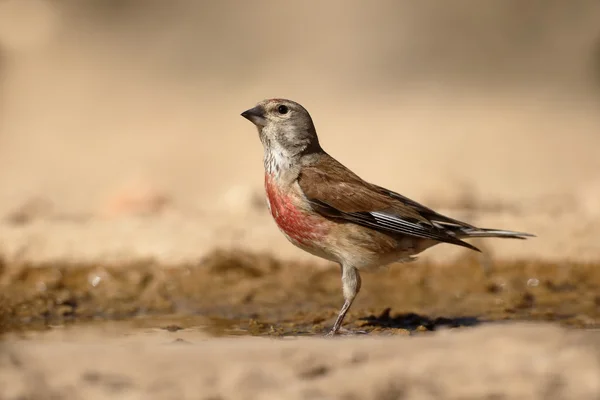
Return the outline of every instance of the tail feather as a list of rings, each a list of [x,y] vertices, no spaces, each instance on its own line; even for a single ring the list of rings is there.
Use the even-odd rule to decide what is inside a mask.
[[[479,228],[468,225],[460,225],[453,223],[446,223],[434,222],[434,225],[443,230],[451,236],[457,239],[455,243],[454,241],[448,242],[480,252],[481,250],[467,242],[462,241],[461,239],[478,238],[497,238],[526,239],[530,237],[535,237],[535,235],[523,232],[510,231],[508,230]]]
[[[535,235],[527,233],[496,229],[464,228],[457,232],[456,233],[458,238],[478,238],[476,237],[485,238],[493,238],[491,237],[500,238],[526,239],[529,237],[535,237]]]

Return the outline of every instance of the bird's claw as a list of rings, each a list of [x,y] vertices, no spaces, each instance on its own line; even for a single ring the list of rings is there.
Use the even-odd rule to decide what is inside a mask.
[[[363,335],[368,334],[368,332],[360,330],[349,330],[345,328],[339,328],[337,332],[332,329],[327,333],[324,335],[325,337],[344,336],[348,336]]]

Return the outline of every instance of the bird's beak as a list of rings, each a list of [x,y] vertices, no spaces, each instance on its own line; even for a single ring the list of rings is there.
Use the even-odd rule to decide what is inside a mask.
[[[266,125],[266,121],[265,116],[265,112],[264,108],[260,105],[259,105],[252,108],[241,113],[241,116],[247,119],[257,126],[261,127]]]

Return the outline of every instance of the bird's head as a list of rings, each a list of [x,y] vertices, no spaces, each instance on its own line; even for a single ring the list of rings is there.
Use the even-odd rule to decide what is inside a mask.
[[[271,151],[281,152],[283,156],[290,157],[299,156],[311,151],[320,149],[318,138],[311,116],[305,108],[294,101],[283,99],[268,99],[261,102],[251,109],[244,111],[241,115],[252,122],[258,129],[260,139],[266,152]]]

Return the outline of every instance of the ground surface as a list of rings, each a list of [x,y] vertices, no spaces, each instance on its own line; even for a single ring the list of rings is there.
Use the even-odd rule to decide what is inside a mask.
[[[126,330],[127,334],[113,326],[95,331],[58,329],[41,337],[32,334],[5,342],[6,349],[0,356],[0,396],[7,399],[107,399],[111,398],[142,399],[358,399],[596,399],[600,393],[598,339],[597,333],[569,332],[550,326],[491,325],[457,332],[443,332],[417,337],[322,340],[300,338],[279,340],[251,339],[207,339],[205,335],[192,329],[170,332],[153,329]]]
[[[342,302],[339,270],[338,266],[283,262],[265,255],[216,252],[196,265],[186,265],[167,268],[143,262],[130,265],[86,265],[4,266],[0,299],[0,320],[4,331],[39,329],[81,321],[139,318],[168,315],[173,329],[192,326],[200,321],[214,335],[254,335],[275,336],[305,334],[316,335],[324,333],[331,324]],[[593,264],[522,262],[492,262],[478,255],[470,255],[453,264],[442,265],[423,262],[395,265],[377,272],[363,274],[363,288],[347,319],[347,326],[377,334],[406,334],[412,331],[427,331],[442,326],[471,326],[490,321],[513,320],[540,320],[558,322],[564,325],[589,329],[598,327],[600,319],[600,268]]]
[[[541,399],[596,398],[600,395],[598,339],[596,331],[600,317],[600,276],[597,265],[520,262],[484,264],[479,257],[468,257],[453,265],[418,264],[398,265],[386,271],[364,275],[364,289],[347,319],[347,328],[368,333],[325,340],[321,336],[332,323],[341,299],[338,268],[279,262],[268,256],[214,254],[198,265],[165,268],[145,263],[126,266],[3,266],[0,308],[0,325],[4,333],[0,356],[0,398],[101,399],[105,398],[158,399],[413,399],[468,398]],[[522,324],[531,320],[553,324]]]

